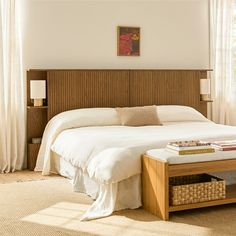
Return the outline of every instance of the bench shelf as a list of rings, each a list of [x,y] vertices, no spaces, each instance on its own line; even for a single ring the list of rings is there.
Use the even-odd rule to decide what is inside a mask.
[[[142,156],[142,186],[143,192],[142,196],[143,200],[143,207],[148,211],[164,220],[168,220],[170,211],[171,212],[207,207],[232,203],[236,203],[236,185],[226,185],[226,198],[217,200],[202,202],[198,203],[173,206],[169,205],[169,177],[175,176],[179,176],[199,174],[213,172],[227,171],[236,170],[236,160],[234,159],[214,161],[210,161],[197,163],[177,164],[169,164],[158,159],[147,155]]]

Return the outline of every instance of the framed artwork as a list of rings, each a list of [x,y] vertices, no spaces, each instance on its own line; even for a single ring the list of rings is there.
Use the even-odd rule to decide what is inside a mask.
[[[130,27],[118,26],[117,29],[117,55],[120,56],[140,56],[140,27]]]

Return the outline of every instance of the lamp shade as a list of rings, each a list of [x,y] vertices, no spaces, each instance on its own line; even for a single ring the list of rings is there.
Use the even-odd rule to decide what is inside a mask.
[[[210,86],[210,79],[201,79],[200,82],[200,94],[204,94],[202,95],[206,94],[210,94],[211,93]]]
[[[30,83],[30,98],[33,99],[45,99],[46,97],[46,81],[44,80],[31,80]]]

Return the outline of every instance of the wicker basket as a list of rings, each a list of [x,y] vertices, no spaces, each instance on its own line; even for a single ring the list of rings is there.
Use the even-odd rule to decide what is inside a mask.
[[[224,199],[226,196],[226,192],[225,181],[219,178],[206,174],[200,174],[198,175],[183,176],[175,177],[171,177],[169,181],[170,189],[170,205],[178,205],[196,203],[214,200],[220,199]]]

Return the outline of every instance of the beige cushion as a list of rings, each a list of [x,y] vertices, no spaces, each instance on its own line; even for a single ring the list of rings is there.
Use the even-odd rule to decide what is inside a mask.
[[[155,125],[161,125],[161,124],[157,115],[157,111],[156,106],[145,106],[143,107],[132,107],[116,108],[120,121],[122,125],[131,126],[136,126]]]

